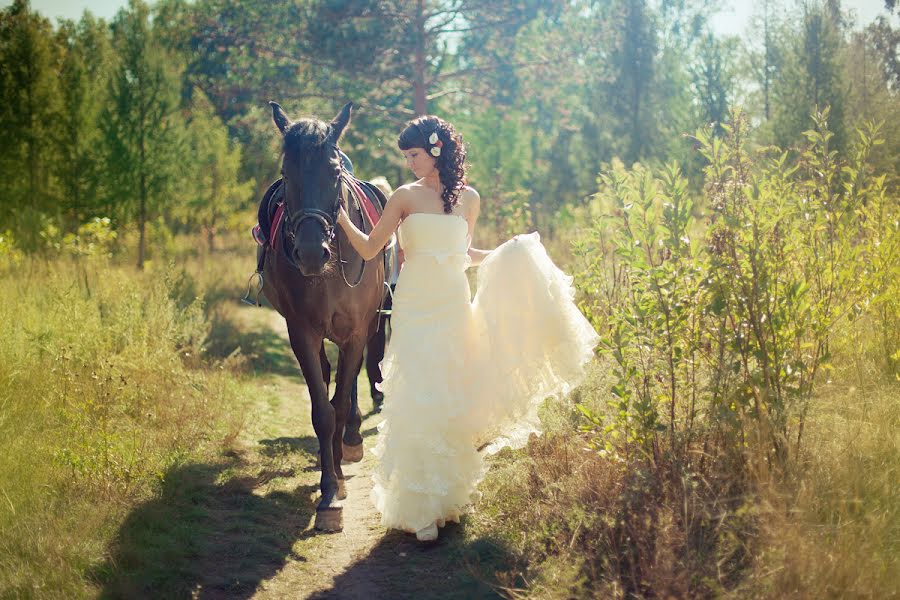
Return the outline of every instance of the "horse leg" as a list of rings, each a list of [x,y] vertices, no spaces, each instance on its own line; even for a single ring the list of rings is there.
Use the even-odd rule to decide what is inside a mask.
[[[363,456],[363,440],[360,434],[361,422],[362,420],[358,402],[358,388],[357,381],[358,377],[354,375],[352,386],[350,393],[350,405],[347,420],[344,431],[342,448],[343,450],[343,460],[347,462],[358,462],[362,460]]]
[[[335,458],[330,441],[334,438],[336,427],[335,411],[329,401],[319,358],[319,352],[322,342],[322,338],[315,339],[298,328],[289,326],[288,331],[292,348],[299,363],[309,391],[312,407],[312,422],[319,444],[321,459],[321,469],[320,488],[322,496],[316,510],[315,528],[320,530],[339,531],[343,529],[342,505],[338,499],[338,484],[335,466]]]
[[[343,459],[349,462],[357,462],[362,459],[363,451],[363,441],[359,431],[361,424],[361,417],[355,392],[357,376],[361,367],[364,339],[354,339],[341,349],[338,365],[337,384],[334,402],[340,424],[337,429],[334,444],[336,449],[340,448]]]
[[[331,367],[325,350],[324,339],[320,348],[319,357],[321,367],[326,388],[326,394],[329,393],[331,378]]]
[[[328,360],[323,339],[320,349],[319,358],[325,384],[326,388],[326,396],[330,395],[331,370],[331,366]],[[321,465],[321,450],[318,450],[316,456],[316,466],[318,469]]]

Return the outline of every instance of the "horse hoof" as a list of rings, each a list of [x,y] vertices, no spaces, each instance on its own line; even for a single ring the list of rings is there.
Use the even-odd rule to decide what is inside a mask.
[[[343,462],[353,463],[361,461],[363,457],[363,444],[361,443],[352,447],[343,443]]]
[[[338,532],[343,530],[343,513],[341,507],[336,508],[316,509],[315,529],[322,531]]]
[[[343,500],[347,498],[347,494],[346,487],[344,479],[338,479],[338,487],[336,497],[339,500]]]

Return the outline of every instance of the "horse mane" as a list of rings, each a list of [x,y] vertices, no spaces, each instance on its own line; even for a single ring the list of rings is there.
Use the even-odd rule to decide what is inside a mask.
[[[314,119],[302,119],[292,124],[284,135],[284,148],[285,152],[297,153],[297,155],[313,150],[320,151],[328,138],[331,129],[329,125],[321,121]]]

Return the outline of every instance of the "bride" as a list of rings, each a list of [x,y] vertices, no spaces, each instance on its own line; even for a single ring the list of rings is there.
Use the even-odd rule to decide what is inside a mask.
[[[374,258],[396,230],[405,256],[393,300],[391,339],[381,365],[385,403],[374,454],[379,457],[371,495],[385,526],[416,533],[419,540],[436,540],[439,527],[449,520],[456,521],[476,496],[476,487],[484,472],[483,455],[505,446],[521,447],[531,432],[538,432],[537,405],[548,396],[564,394],[580,381],[584,364],[591,359],[598,336],[574,304],[571,280],[551,262],[536,233],[517,236],[490,252],[470,247],[480,210],[480,194],[466,183],[466,149],[460,134],[447,122],[435,116],[423,116],[408,123],[397,142],[416,181],[399,187],[388,200],[381,219],[368,236],[354,226],[342,207],[337,220],[358,253],[366,260]],[[478,264],[477,294],[473,300],[465,270]]]

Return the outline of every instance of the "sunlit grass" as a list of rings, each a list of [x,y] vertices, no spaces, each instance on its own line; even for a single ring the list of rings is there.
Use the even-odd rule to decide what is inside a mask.
[[[107,558],[108,546],[130,507],[159,493],[167,472],[183,463],[213,456],[240,426],[241,384],[231,372],[206,360],[203,347],[210,327],[203,305],[187,288],[196,285],[181,269],[153,267],[142,273],[103,258],[59,259],[48,262],[28,259],[16,268],[0,272],[0,330],[4,331],[0,354],[0,596],[74,599],[92,595],[96,589],[91,573]]]
[[[764,537],[748,586],[751,595],[805,598],[842,597],[900,598],[900,393],[895,385],[877,384],[860,388],[849,385],[830,385],[817,399],[810,423],[810,437],[801,462],[801,471],[789,483],[789,489],[769,488],[766,500],[770,508],[763,522],[762,533]]]
[[[857,380],[855,369],[843,369],[811,399],[805,442],[791,472],[748,481],[725,463],[695,487],[679,483],[654,486],[652,472],[681,475],[666,465],[653,466],[639,459],[628,462],[587,449],[589,440],[576,432],[575,400],[601,414],[601,400],[610,383],[608,369],[599,363],[574,399],[545,405],[545,434],[521,451],[499,453],[481,487],[484,496],[466,531],[473,538],[491,538],[508,553],[508,566],[494,576],[508,597],[572,598],[679,597],[792,598],[900,598],[900,412],[900,396],[896,383],[872,378],[865,386]]]

